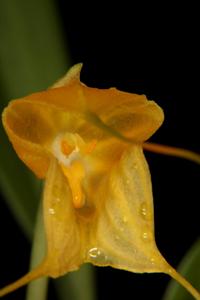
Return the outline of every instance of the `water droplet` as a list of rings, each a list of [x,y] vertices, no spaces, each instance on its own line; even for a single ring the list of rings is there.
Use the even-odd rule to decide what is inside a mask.
[[[142,236],[144,238],[142,239],[147,239],[148,237],[148,233],[146,232],[144,232]]]
[[[53,208],[49,208],[49,214],[54,215],[55,214],[55,210]]]
[[[88,252],[88,256],[89,258],[92,262],[96,262],[98,264],[105,264],[107,260],[107,256],[104,253],[102,249],[95,247],[91,248]]]
[[[96,247],[92,248],[91,248],[88,253],[91,259],[92,258],[97,258],[101,253],[101,251]]]
[[[144,202],[142,202],[140,209],[140,210],[142,217],[146,217],[147,215],[147,210],[146,203]]]
[[[123,219],[123,223],[127,223],[127,219],[124,215]]]
[[[172,269],[170,267],[168,270],[169,275],[170,274],[172,273]]]
[[[152,265],[156,264],[155,263],[155,259],[153,258],[150,259]]]

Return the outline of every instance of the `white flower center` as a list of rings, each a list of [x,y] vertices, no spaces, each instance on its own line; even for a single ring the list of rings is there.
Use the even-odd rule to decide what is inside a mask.
[[[63,134],[59,134],[55,139],[52,145],[52,152],[58,161],[61,167],[62,171],[64,175],[67,179],[71,190],[73,204],[75,208],[82,208],[85,204],[85,195],[83,189],[83,180],[85,176],[86,172],[86,168],[84,164],[84,156],[92,152],[96,144],[96,141],[93,141],[87,145],[79,135],[75,133],[65,133]]]

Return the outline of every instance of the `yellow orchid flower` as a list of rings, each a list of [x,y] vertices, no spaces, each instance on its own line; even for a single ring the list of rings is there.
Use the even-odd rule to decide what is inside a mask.
[[[98,266],[111,266],[115,268],[141,273],[146,272],[162,272],[168,274],[182,284],[196,299],[200,299],[200,294],[166,262],[157,248],[154,237],[153,205],[151,181],[148,165],[143,154],[143,149],[167,154],[180,156],[200,162],[200,155],[184,150],[144,142],[162,125],[164,117],[162,109],[153,101],[148,101],[144,95],[139,95],[123,92],[113,88],[102,90],[85,86],[79,79],[82,65],[78,64],[71,68],[67,75],[46,91],[33,94],[23,98],[11,101],[3,113],[3,124],[10,140],[16,152],[22,161],[40,178],[45,178],[45,184],[43,198],[43,206],[47,245],[47,253],[45,259],[39,266],[17,281],[0,290],[0,297],[38,277],[45,276],[57,277],[71,271],[77,270],[81,264],[89,262]]]

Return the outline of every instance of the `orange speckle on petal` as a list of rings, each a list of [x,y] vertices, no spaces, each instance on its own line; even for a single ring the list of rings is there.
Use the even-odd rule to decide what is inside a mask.
[[[93,152],[97,145],[97,140],[93,140],[89,143],[88,143],[85,149],[85,154],[89,154]]]

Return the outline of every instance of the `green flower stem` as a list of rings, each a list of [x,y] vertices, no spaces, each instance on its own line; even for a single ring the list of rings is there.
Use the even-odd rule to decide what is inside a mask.
[[[86,264],[82,266],[81,267],[78,271],[70,273],[60,278],[55,281],[55,284],[59,298],[59,300],[83,300],[81,299],[88,300],[94,300],[96,299],[95,288],[95,277],[94,270],[95,270],[93,266],[89,264]]]
[[[42,204],[40,204],[37,215],[36,222],[34,237],[32,249],[31,260],[30,269],[32,269],[40,264],[44,257],[46,253],[45,233],[44,232],[43,218],[42,209]],[[43,278],[35,280],[28,285],[27,291],[26,300],[37,300],[35,299],[45,300],[47,296],[48,284],[48,279],[47,277],[43,277]]]

